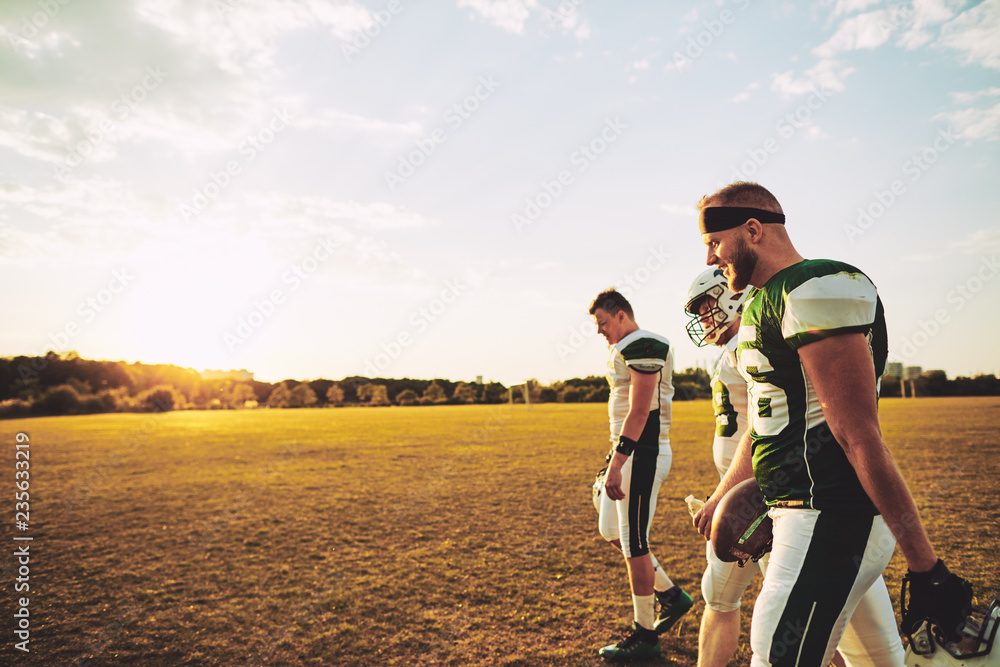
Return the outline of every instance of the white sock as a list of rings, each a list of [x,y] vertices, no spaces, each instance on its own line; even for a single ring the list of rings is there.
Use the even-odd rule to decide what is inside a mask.
[[[633,595],[634,616],[637,624],[648,630],[652,630],[654,623],[654,595],[642,596]]]
[[[674,586],[674,584],[670,578],[666,575],[653,554],[650,551],[649,556],[654,569],[655,582],[654,583],[654,589],[660,592],[664,592]]]

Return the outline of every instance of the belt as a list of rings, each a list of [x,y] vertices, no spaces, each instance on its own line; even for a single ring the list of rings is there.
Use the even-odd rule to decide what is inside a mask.
[[[799,509],[803,508],[807,509],[811,509],[808,501],[804,500],[789,500],[785,501],[778,501],[773,504],[772,507],[779,508],[795,508]]]

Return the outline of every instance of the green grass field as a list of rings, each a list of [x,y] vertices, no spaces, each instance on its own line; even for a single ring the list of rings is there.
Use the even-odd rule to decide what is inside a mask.
[[[606,406],[578,405],[498,406],[117,414],[0,422],[7,520],[0,529],[4,627],[0,663],[32,665],[599,665],[594,651],[624,632],[632,614],[623,560],[598,536],[589,487],[608,447]],[[1000,428],[1000,398],[882,400],[883,433],[917,499],[931,539],[950,566],[974,582],[979,605],[1000,594]],[[662,664],[695,665],[704,543],[691,527],[682,498],[708,495],[717,480],[711,460],[711,405],[701,401],[674,405],[674,466],[660,496],[651,542],[667,572],[699,602],[664,639]],[[15,434],[21,430],[30,436],[30,531],[14,530]],[[14,650],[14,599],[30,598],[30,651]],[[16,545],[30,544],[30,593],[14,593]],[[897,597],[905,563],[897,552],[886,574],[891,595]],[[745,603],[744,638],[734,664],[747,664],[750,599]],[[32,535],[32,543],[12,541],[17,536]]]

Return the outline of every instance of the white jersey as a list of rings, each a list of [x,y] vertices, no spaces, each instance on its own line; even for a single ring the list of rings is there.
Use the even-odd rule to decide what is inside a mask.
[[[669,445],[669,430],[671,419],[671,403],[674,390],[672,384],[673,356],[669,341],[663,336],[640,329],[627,335],[610,348],[607,377],[610,386],[609,413],[611,441],[617,443],[629,408],[630,369],[642,373],[659,374],[659,381],[648,408],[649,413],[657,412],[659,424],[658,438],[646,443],[647,433],[645,429],[639,443],[653,445]]]
[[[734,457],[739,442],[747,428],[747,383],[740,373],[736,353],[738,338],[733,336],[718,359],[711,382],[713,397],[713,405],[716,418],[716,427],[713,448],[714,461],[720,476],[724,476]]]

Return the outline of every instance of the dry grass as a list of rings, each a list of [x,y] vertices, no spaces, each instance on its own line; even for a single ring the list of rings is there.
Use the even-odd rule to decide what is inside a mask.
[[[13,485],[13,432],[26,431],[32,439],[31,654],[15,652],[9,602],[0,662],[30,665],[215,665],[599,665],[594,651],[624,630],[632,612],[623,562],[597,533],[589,486],[607,448],[605,407],[597,405],[543,405],[530,408],[490,406],[105,415],[1,422],[5,484]],[[1000,594],[997,559],[1000,399],[884,399],[881,410],[886,438],[916,496],[932,539],[948,563],[973,581],[981,604]],[[682,497],[708,494],[716,479],[710,455],[712,425],[707,401],[675,404],[674,467],[661,494],[651,542],[667,573],[698,598],[705,546],[691,527]],[[694,665],[701,601],[665,639],[663,664]],[[11,547],[1,557],[5,601],[14,598]],[[905,566],[897,553],[886,576],[893,596]],[[11,525],[4,525],[0,538],[13,545]],[[734,663],[749,662],[745,641]]]

